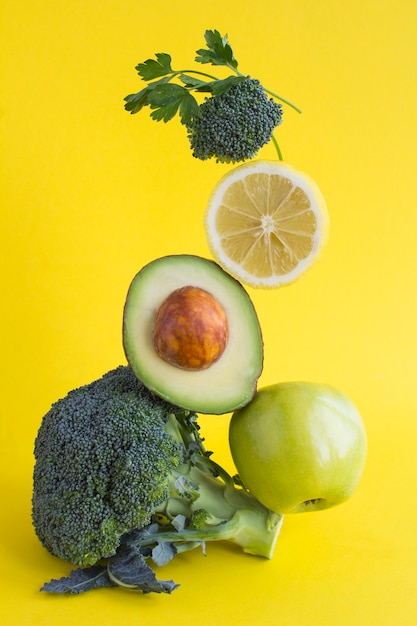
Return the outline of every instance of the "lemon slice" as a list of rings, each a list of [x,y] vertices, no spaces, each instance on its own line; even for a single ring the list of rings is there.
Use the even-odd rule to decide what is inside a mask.
[[[205,225],[209,246],[215,259],[222,268],[241,282],[256,288],[273,288],[291,283],[307,270],[317,258],[327,238],[329,219],[325,201],[316,183],[307,175],[282,162],[260,160],[247,163],[233,169],[220,180],[210,198],[205,217]]]

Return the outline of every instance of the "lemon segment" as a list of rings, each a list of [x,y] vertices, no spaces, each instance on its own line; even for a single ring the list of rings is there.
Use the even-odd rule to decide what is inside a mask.
[[[234,168],[223,177],[213,191],[206,210],[205,225],[209,246],[216,261],[235,278],[252,287],[278,287],[294,281],[310,267],[318,257],[328,235],[329,219],[325,201],[317,185],[310,177],[287,164],[276,161],[253,161]]]

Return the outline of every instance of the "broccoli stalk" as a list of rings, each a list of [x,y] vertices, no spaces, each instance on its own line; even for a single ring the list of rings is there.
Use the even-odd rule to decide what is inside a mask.
[[[206,542],[227,541],[238,545],[246,553],[271,559],[282,523],[282,516],[272,512],[259,503],[250,493],[236,485],[232,477],[205,454],[193,453],[191,460],[171,472],[169,479],[169,495],[162,505],[156,508],[153,517],[154,522],[143,529],[134,530],[124,535],[115,557],[110,558],[106,567],[108,579],[112,584],[144,591],[165,592],[171,593],[177,586],[173,581],[157,580],[153,571],[145,562],[149,558],[157,565],[164,565],[178,554],[200,547],[206,555]],[[141,580],[137,580],[138,570],[141,574]],[[123,566],[118,572],[120,559]],[[148,588],[151,580],[152,588]]]
[[[206,555],[206,542],[219,541],[231,542],[241,547],[245,553],[272,559],[283,518],[265,508],[245,490],[237,488],[231,476],[205,456],[205,461],[200,464],[201,458],[183,465],[171,474],[168,499],[155,511],[153,523],[143,529],[133,530],[125,535],[115,556],[109,559],[105,569],[110,583],[147,592],[171,592],[178,586],[173,581],[157,580],[153,571],[145,562],[150,558],[155,565],[164,565],[178,554],[200,547]],[[138,582],[138,572],[142,576]],[[148,588],[150,581],[153,588]]]
[[[239,485],[239,477],[232,478],[229,473],[211,458],[211,453],[206,451],[203,440],[200,436],[198,424],[193,415],[175,417],[171,415],[166,425],[166,430],[175,438],[181,441],[189,452],[189,460],[170,472],[168,484],[168,497],[155,511],[171,522],[180,518],[189,521],[189,527],[171,533],[171,539],[167,539],[169,533],[162,531],[164,537],[158,536],[158,541],[165,540],[179,542],[185,541],[198,542],[221,540],[227,540],[237,544],[247,553],[268,558],[272,557],[283,518],[266,508],[245,489]]]
[[[73,391],[53,405],[42,421],[36,440],[32,515],[36,534],[50,552],[81,567],[60,580],[50,580],[41,590],[58,593],[78,593],[100,587],[122,586],[145,592],[169,593],[178,586],[172,581],[157,580],[149,560],[156,565],[164,565],[181,552],[200,546],[205,553],[205,542],[224,540],[238,545],[247,553],[271,559],[283,517],[267,509],[211,458],[199,433],[197,415],[165,402],[147,390],[128,367],[120,366],[100,379]]]
[[[160,530],[156,537],[159,543],[172,542],[176,544],[189,543],[193,544],[221,540],[233,542],[241,547],[245,553],[268,558],[272,558],[282,518],[264,507],[248,492],[236,486],[231,476],[206,457],[194,457],[193,461],[180,467],[177,471],[172,472],[168,498],[156,512],[162,514],[172,523],[180,519],[186,521],[186,525],[175,530]]]

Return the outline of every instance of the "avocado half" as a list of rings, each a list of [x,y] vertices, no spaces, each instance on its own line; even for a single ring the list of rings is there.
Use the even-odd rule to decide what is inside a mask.
[[[129,288],[124,308],[123,325],[123,346],[127,360],[133,371],[146,387],[170,403],[195,412],[211,414],[225,414],[245,405],[252,399],[257,387],[257,382],[263,367],[263,340],[257,314],[250,298],[243,286],[213,261],[192,255],[172,255],[159,258],[149,263],[136,274]],[[222,305],[227,318],[229,331],[227,345],[219,358],[206,369],[190,371],[172,364],[160,357],[154,346],[153,333],[155,321],[159,308],[173,292],[188,285],[207,291]]]

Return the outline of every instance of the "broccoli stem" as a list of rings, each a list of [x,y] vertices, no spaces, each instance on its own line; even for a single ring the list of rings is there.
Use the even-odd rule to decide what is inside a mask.
[[[215,81],[220,80],[215,76],[201,71],[189,69],[185,69],[183,70],[173,70],[169,75],[169,80],[178,76],[190,74],[193,74],[205,77]],[[263,86],[263,90],[268,94],[274,98],[286,104],[292,108],[299,113],[302,113],[302,110],[292,102],[269,89]],[[236,68],[233,65],[227,64],[225,65],[238,76],[245,77],[246,75],[241,72]],[[187,87],[191,91],[197,88],[193,87]]]
[[[264,91],[268,94],[286,104],[292,108],[299,113],[302,113],[302,110],[290,101],[287,99],[264,87]]]
[[[171,521],[178,515],[182,515],[192,523],[180,530],[162,530],[155,535],[147,537],[141,541],[141,547],[155,543],[171,542],[177,544],[185,544],[182,549],[190,549],[204,542],[223,540],[230,541],[240,546],[246,553],[271,559],[282,523],[282,517],[263,506],[246,490],[236,486],[231,476],[209,458],[197,454],[191,462],[181,465],[172,475],[168,498],[158,510]],[[192,527],[193,515],[197,512],[204,512],[202,526]],[[185,490],[177,489],[180,481]]]
[[[195,74],[201,76],[203,76],[212,80],[218,80],[218,77],[212,75],[201,71],[189,69],[186,69],[182,70],[174,70],[169,74],[170,78],[174,78],[178,76],[191,74]]]
[[[283,156],[279,146],[278,142],[274,136],[275,135],[271,135],[271,139],[274,146],[277,152],[278,158],[281,162],[283,160]]]
[[[302,113],[301,109],[298,107],[293,103],[287,99],[267,88],[262,85],[264,92],[286,104],[292,108],[299,113]],[[244,77],[245,75],[236,68],[231,65],[226,65],[239,76]]]
[[[229,541],[240,546],[245,553],[270,559],[272,558],[282,522],[282,517],[272,513],[267,514],[249,509],[237,509],[230,520],[221,523],[216,526],[196,530],[172,531],[161,532],[140,540],[140,548],[155,544],[155,539],[160,543],[171,543],[180,544],[178,552],[184,551],[184,549],[192,549],[208,541]],[[181,543],[184,547],[181,551]]]

